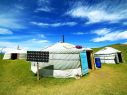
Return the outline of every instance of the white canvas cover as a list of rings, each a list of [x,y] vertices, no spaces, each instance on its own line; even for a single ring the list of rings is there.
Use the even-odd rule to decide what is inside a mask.
[[[26,59],[26,55],[27,51],[24,49],[18,49],[10,48],[6,48],[2,51],[5,53],[3,59],[11,59],[11,54],[15,53],[18,54],[18,59]]]
[[[101,63],[105,63],[112,64],[119,63],[119,61],[118,54],[116,53],[120,53],[122,52],[118,50],[111,47],[106,47],[100,50],[94,54],[96,56],[94,57],[99,57],[101,59]]]
[[[39,69],[40,75],[42,75],[46,77],[50,77],[63,78],[75,77],[76,75],[80,75],[78,76],[82,75],[81,68],[81,67],[74,69],[67,69],[61,70],[47,69],[42,69],[40,66]],[[35,66],[31,66],[31,70],[35,73],[37,72],[37,67]],[[35,64],[36,64],[36,63],[35,62]]]
[[[67,43],[59,43],[61,42],[57,43],[44,49],[41,50],[44,51],[48,51],[54,53],[52,52],[59,53],[79,53],[80,51],[87,50],[93,50],[89,48],[85,48],[77,49],[75,46],[75,45]]]
[[[43,62],[39,62],[40,73],[44,76],[48,76],[50,77],[50,76],[62,78],[75,77],[77,75],[78,75],[82,76],[80,63],[80,59],[79,54],[81,51],[86,50],[85,48],[79,49],[76,48],[75,45],[74,45],[67,43],[57,43],[47,48],[41,50],[44,51],[49,51],[49,62],[47,63]],[[37,71],[37,69],[36,62],[31,62],[31,69],[35,74]],[[92,49],[87,49],[90,50]]]
[[[102,49],[95,53],[96,54],[109,54],[121,52],[121,51],[118,50],[111,47],[106,47]]]

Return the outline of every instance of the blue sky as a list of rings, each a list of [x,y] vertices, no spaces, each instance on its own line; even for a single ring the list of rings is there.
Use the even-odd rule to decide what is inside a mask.
[[[23,48],[35,50],[45,47],[60,41],[62,40],[61,35],[65,35],[65,42],[71,43],[77,45],[81,45],[85,47],[98,47],[107,45],[111,44],[122,43],[127,43],[127,0],[0,0],[0,47],[17,47],[18,45]]]

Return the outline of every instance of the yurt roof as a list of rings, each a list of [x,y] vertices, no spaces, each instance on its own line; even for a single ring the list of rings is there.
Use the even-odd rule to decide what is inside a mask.
[[[18,49],[10,48],[6,48],[2,50],[4,51],[2,52],[7,53],[25,53],[28,52],[24,49]]]
[[[93,50],[89,48],[85,48],[77,49],[75,45],[68,43],[63,43],[59,42],[59,43],[54,44],[44,49],[41,50],[43,51],[56,52],[62,53],[65,52],[63,53],[74,52],[72,53],[76,52],[79,52],[85,50]]]
[[[118,50],[111,47],[106,47],[102,49],[95,53],[96,54],[109,54],[122,52]]]

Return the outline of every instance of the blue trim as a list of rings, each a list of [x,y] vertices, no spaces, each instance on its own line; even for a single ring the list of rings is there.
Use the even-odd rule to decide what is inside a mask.
[[[86,51],[82,51],[84,52],[80,52],[81,63],[82,67],[82,74],[84,75],[88,73],[88,63],[87,58]]]

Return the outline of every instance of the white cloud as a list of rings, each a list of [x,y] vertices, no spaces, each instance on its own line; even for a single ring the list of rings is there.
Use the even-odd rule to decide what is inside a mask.
[[[45,39],[47,37],[43,34],[39,34],[35,33],[37,34],[24,35],[20,36],[21,35],[11,35],[1,36],[0,38],[1,42],[3,40],[13,40],[18,41],[16,40],[23,40],[21,41],[28,39],[36,38],[41,39]],[[24,39],[22,39],[22,38],[23,38]]]
[[[127,42],[122,43],[125,44],[127,44]]]
[[[24,10],[26,8],[22,5],[16,4],[15,5],[14,4],[15,8],[20,10]]]
[[[0,34],[4,34],[2,35],[7,34],[13,34],[13,32],[11,30],[3,28],[0,28]]]
[[[44,40],[32,39],[33,40],[29,40],[26,42],[38,43],[48,43],[49,41],[48,40]]]
[[[102,36],[107,34],[112,30],[105,28],[101,29],[100,29],[93,32],[94,33],[100,36]]]
[[[127,25],[127,22],[123,22],[123,25]]]
[[[26,27],[24,26],[20,23],[19,22],[19,21],[13,18],[11,18],[4,16],[6,17],[0,16],[0,26],[3,27],[10,28],[11,29],[15,28],[13,29],[21,29]]]
[[[24,8],[26,8],[22,5],[18,4],[14,4],[12,8],[9,8],[9,4],[8,7],[7,5],[5,9],[6,10],[2,10],[1,8],[0,21],[0,27],[2,27],[12,29],[20,29],[27,28],[25,27],[23,22],[24,22],[26,21],[20,18],[23,17],[27,14],[25,13],[24,12]],[[3,6],[3,9],[4,9],[5,6]]]
[[[38,8],[34,11],[37,12],[42,11],[46,12],[50,12],[51,10],[51,8],[47,7],[42,7]]]
[[[48,0],[38,0],[37,4],[38,6],[38,8],[34,11],[37,12],[42,11],[47,12],[49,12],[53,9],[50,7],[50,1]]]
[[[54,27],[67,26],[73,26],[77,24],[76,22],[71,22],[59,23],[51,23],[53,24],[48,23],[38,22],[31,22],[32,24],[37,25],[43,27]]]
[[[46,39],[44,38],[46,38],[44,34],[34,34],[30,35],[21,35],[23,36],[17,35],[11,35],[1,36],[0,39],[0,47],[10,47],[15,48],[19,45],[21,47],[26,48],[27,46],[27,49],[32,50],[40,50],[40,48],[46,47],[51,44],[51,41],[50,41]],[[11,42],[14,41],[16,42]]]
[[[127,39],[127,31],[117,32],[119,31],[111,32],[108,31],[107,33],[105,32],[106,33],[102,35],[98,34],[99,37],[97,37],[91,40],[94,42],[98,42],[109,41],[115,41],[120,40]]]
[[[88,33],[80,32],[76,32],[72,34],[75,35],[83,35]]]
[[[39,6],[47,5],[51,3],[50,2],[49,0],[38,0],[38,2],[37,2]]]
[[[50,45],[52,43],[50,41],[46,40],[32,39],[28,40],[19,42],[15,42],[5,41],[0,41],[0,46],[3,47],[7,47],[16,48],[19,44],[20,47],[25,48],[29,50],[39,50]]]
[[[38,34],[36,35],[40,38],[45,38],[47,37],[43,34]]]
[[[124,5],[123,8],[121,4],[121,6],[111,7],[111,5],[109,10],[108,7],[109,9],[109,5],[105,2],[101,3],[95,5],[91,6],[84,5],[84,7],[82,3],[81,5],[80,3],[72,7],[72,9],[67,12],[66,15],[69,15],[75,18],[89,19],[87,20],[89,21],[85,24],[96,23],[105,21],[112,22],[116,22],[123,19],[126,19],[127,17],[126,7]]]

